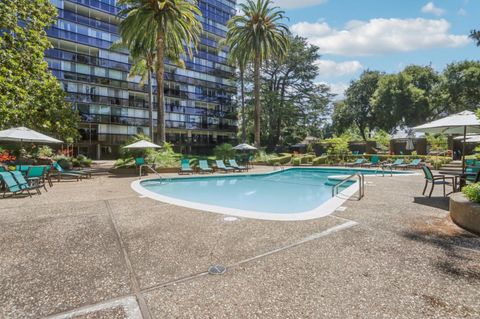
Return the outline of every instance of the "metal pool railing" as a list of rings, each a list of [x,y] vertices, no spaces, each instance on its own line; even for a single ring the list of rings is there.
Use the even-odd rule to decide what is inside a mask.
[[[359,187],[358,198],[356,199],[361,200],[364,196],[365,180],[363,174],[359,172],[357,172],[345,178],[334,185],[332,187],[332,197],[334,197],[339,194],[338,193],[339,191],[339,187],[347,182],[351,181],[352,178],[357,177],[359,182]]]

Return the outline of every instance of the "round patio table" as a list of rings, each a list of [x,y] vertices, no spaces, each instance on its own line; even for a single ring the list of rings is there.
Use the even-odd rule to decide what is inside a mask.
[[[478,174],[474,172],[468,172],[448,171],[439,171],[440,174],[454,176],[455,178],[455,187],[454,187],[456,192],[460,191],[464,186],[466,186],[467,177],[471,176],[475,176]],[[459,181],[456,180],[458,179]]]

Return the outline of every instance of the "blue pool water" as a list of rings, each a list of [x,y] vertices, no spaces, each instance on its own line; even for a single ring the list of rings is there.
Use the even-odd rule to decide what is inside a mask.
[[[294,168],[267,174],[247,175],[218,175],[207,177],[180,178],[167,180],[149,180],[143,181],[139,184],[150,192],[178,200],[235,209],[265,213],[286,214],[306,212],[316,208],[331,198],[332,186],[336,181],[329,180],[329,176],[342,175],[349,175],[359,170],[351,169],[325,169]],[[373,174],[375,171],[360,170],[363,174]],[[354,182],[345,185],[346,188]]]

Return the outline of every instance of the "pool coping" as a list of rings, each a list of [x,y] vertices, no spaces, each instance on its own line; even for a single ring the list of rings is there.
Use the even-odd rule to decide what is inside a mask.
[[[359,183],[357,181],[314,209],[308,211],[296,213],[281,213],[283,214],[238,209],[183,200],[155,193],[141,186],[141,183],[150,180],[158,180],[158,178],[149,178],[151,179],[136,180],[131,183],[131,188],[138,193],[145,197],[166,203],[202,211],[245,218],[275,221],[296,221],[309,220],[324,217],[331,214],[346,201],[350,199],[359,189]],[[282,172],[287,170],[306,169],[321,169],[325,170],[346,169],[341,167],[336,168],[328,167],[293,167],[269,172],[253,173],[247,174],[243,173],[237,174],[213,175],[165,178],[166,180],[179,179],[213,178],[224,177],[229,177],[270,175]],[[365,177],[393,177],[419,175],[419,173],[414,173],[407,171],[401,174],[394,174],[390,176],[385,171],[385,176],[379,175],[364,175]],[[327,178],[344,178],[350,175],[332,175]],[[360,171],[376,171],[372,169],[364,169]]]

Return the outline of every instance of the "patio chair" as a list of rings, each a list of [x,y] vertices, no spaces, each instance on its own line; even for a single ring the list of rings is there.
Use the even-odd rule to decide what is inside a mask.
[[[31,188],[25,180],[25,183],[21,184],[15,179],[13,173],[11,172],[0,172],[0,178],[4,185],[3,198],[4,198],[8,197],[6,195],[7,191],[11,193],[11,197],[22,193],[26,191],[31,198],[32,196],[30,192]],[[16,172],[19,174],[23,177],[23,175],[18,171]],[[37,188],[37,193],[39,192]]]
[[[233,171],[234,171],[234,168],[225,166],[224,162],[221,160],[216,160],[216,165],[218,170],[221,170],[226,173]]]
[[[210,167],[209,166],[207,160],[199,160],[199,169],[200,173],[213,173],[213,169]]]
[[[379,159],[378,155],[372,155],[370,161],[370,162],[362,164],[361,166],[364,167],[374,167],[379,165]]]
[[[230,167],[234,168],[234,170],[236,170],[240,172],[248,170],[247,169],[247,167],[238,165],[238,164],[235,159],[230,159],[229,162]]]
[[[75,179],[78,181],[82,179],[84,176],[85,175],[74,172],[64,170],[58,163],[59,162],[54,162],[52,165],[54,169],[55,167],[56,172],[56,176],[59,183],[64,177]]]
[[[47,173],[46,166],[30,166],[26,174],[27,180],[30,186],[31,185],[38,185],[36,186],[43,187],[48,193],[48,191],[46,187]]]
[[[193,174],[194,172],[192,168],[190,166],[190,160],[188,159],[182,159],[181,162],[181,166],[179,172],[179,174]]]
[[[435,184],[436,185],[443,185],[443,190],[444,198],[446,195],[446,185],[452,186],[453,190],[455,189],[455,178],[453,177],[448,177],[445,175],[433,175],[432,171],[425,165],[421,167],[423,171],[425,176],[425,186],[422,195],[425,195],[425,192],[429,183],[433,184],[432,185],[430,192],[428,196],[430,198],[433,192]]]
[[[366,160],[362,158],[363,159],[356,159],[354,162],[350,163],[345,163],[346,168],[347,167],[351,167],[360,166],[366,162]]]

